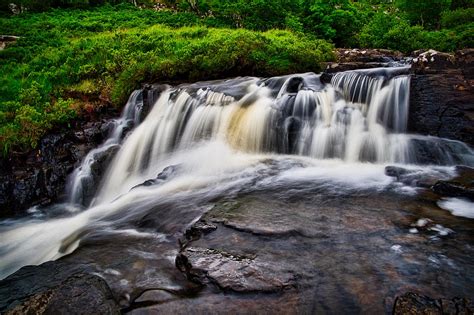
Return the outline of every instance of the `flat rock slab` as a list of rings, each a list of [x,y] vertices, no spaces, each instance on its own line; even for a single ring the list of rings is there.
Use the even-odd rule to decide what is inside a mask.
[[[226,252],[203,248],[189,247],[183,251],[177,259],[177,263],[178,267],[187,273],[191,278],[196,277],[203,282],[211,282],[215,284],[224,291],[247,292],[273,292],[278,291],[290,286],[293,282],[294,275],[288,270],[284,268],[275,261],[271,262],[262,261],[256,257],[234,255],[230,253]]]

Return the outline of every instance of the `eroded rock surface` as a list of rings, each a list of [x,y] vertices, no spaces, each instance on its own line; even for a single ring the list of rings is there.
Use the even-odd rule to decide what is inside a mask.
[[[474,79],[474,49],[465,49],[453,55],[429,51],[420,53],[414,60],[412,67],[413,73],[410,90],[410,108],[408,128],[410,132],[447,138],[466,142],[472,146],[474,142],[474,93],[473,89]]]
[[[400,315],[404,314],[415,315],[427,314],[438,315],[447,315],[470,314],[474,314],[474,304],[469,300],[461,298],[447,299],[435,299],[414,293],[410,292],[397,298],[395,304],[394,303],[393,315]]]
[[[49,290],[39,293],[34,294],[22,303],[6,312],[8,315],[19,314],[28,314],[32,313],[37,314],[120,314],[120,309],[113,297],[110,289],[107,284],[102,278],[95,275],[85,274],[75,274],[57,286]]]
[[[252,256],[243,256],[227,252],[203,248],[190,247],[181,252],[176,261],[177,267],[186,273],[190,279],[204,283],[212,282],[224,291],[247,292],[273,292],[282,290],[292,284],[294,275],[288,270],[279,266],[277,261],[270,262],[262,261],[256,257]]]

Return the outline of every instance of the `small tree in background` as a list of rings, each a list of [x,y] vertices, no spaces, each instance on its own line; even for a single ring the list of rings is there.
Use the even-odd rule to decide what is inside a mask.
[[[451,5],[452,0],[397,0],[396,4],[407,16],[407,17],[412,24],[419,25],[430,28],[439,28],[439,24],[440,18],[442,12],[449,9]]]

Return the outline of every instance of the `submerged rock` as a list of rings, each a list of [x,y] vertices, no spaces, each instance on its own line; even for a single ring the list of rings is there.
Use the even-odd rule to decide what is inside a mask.
[[[155,185],[160,184],[169,179],[171,178],[169,177],[175,176],[177,171],[179,171],[180,166],[178,165],[171,165],[166,167],[155,177],[157,178],[147,180],[142,183],[137,185],[131,188],[134,189],[140,187],[146,187]]]
[[[385,175],[396,178],[395,179],[399,182],[409,186],[429,188],[437,181],[436,177],[428,173],[418,170],[412,170],[401,167],[395,166],[385,166]]]

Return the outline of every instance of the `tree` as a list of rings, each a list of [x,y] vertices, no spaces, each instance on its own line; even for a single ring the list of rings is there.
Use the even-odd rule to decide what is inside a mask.
[[[397,0],[396,5],[404,12],[411,23],[415,25],[417,24],[423,26],[434,28],[439,28],[439,24],[441,13],[446,10],[450,8],[452,0]]]
[[[318,37],[331,40],[339,47],[348,47],[354,45],[356,40],[356,35],[365,23],[366,21],[364,12],[356,7],[350,0],[314,0],[312,5],[309,8],[309,12],[306,12],[304,20],[305,28],[313,33]]]

